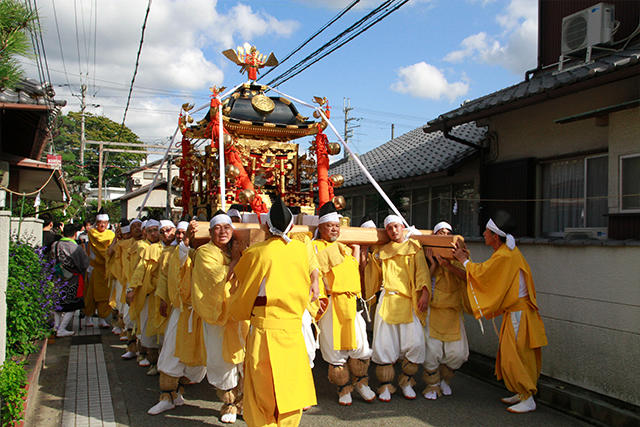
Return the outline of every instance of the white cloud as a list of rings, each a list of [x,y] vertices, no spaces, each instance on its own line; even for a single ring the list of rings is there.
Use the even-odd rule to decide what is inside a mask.
[[[448,82],[444,74],[437,68],[423,61],[400,69],[397,72],[399,80],[391,85],[391,89],[400,93],[405,93],[417,97],[438,100],[444,97],[451,101],[467,93],[470,88],[466,79],[456,82]]]
[[[221,66],[227,62],[218,52],[261,36],[288,37],[299,28],[299,23],[295,21],[281,20],[243,4],[238,4],[223,12],[218,11],[216,0],[156,0],[151,5],[130,110],[127,115],[127,125],[142,138],[154,138],[172,131],[176,124],[179,107],[183,102],[192,101],[191,94],[201,103],[207,102],[210,86],[224,84],[224,74]],[[57,21],[63,47],[64,65],[61,56],[52,1],[38,3],[49,69],[53,70],[51,76],[54,84],[71,84],[73,93],[78,95],[80,83],[79,73],[88,74],[89,94],[93,96],[88,102],[102,105],[98,112],[102,112],[116,122],[121,122],[126,99],[134,68],[147,2],[126,0],[112,0],[97,3],[97,24],[95,43],[95,68],[94,63],[93,2],[55,1]],[[69,100],[70,105],[67,109],[78,110],[78,102],[65,87],[56,87],[57,98]],[[31,77],[37,76],[35,68],[27,63],[25,69]],[[210,51],[217,52],[211,60],[207,56]],[[60,72],[66,66],[67,76]],[[76,18],[78,23],[78,33],[76,38]]]
[[[502,30],[501,34],[492,35],[482,32],[466,37],[460,44],[461,49],[450,52],[444,57],[445,61],[456,63],[468,60],[473,60],[490,64],[498,64],[516,73],[520,73],[535,66],[536,62],[538,24],[537,19],[537,3],[529,0],[511,0],[504,13],[497,16],[496,20]]]

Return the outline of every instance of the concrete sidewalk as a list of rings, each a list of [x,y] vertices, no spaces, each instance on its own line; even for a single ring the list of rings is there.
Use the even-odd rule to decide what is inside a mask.
[[[83,335],[70,338],[58,339],[50,343],[44,370],[41,375],[37,398],[26,420],[26,426],[137,426],[156,426],[223,425],[218,418],[221,405],[212,386],[205,379],[202,383],[188,386],[185,395],[185,405],[156,416],[150,416],[145,412],[158,401],[158,377],[145,376],[145,369],[138,367],[135,361],[122,361],[120,357],[126,346],[107,330],[83,330]],[[452,382],[453,396],[428,401],[419,396],[411,402],[396,393],[390,403],[366,403],[353,393],[354,402],[351,407],[338,406],[335,388],[327,381],[327,368],[318,351],[314,373],[318,404],[303,415],[301,426],[366,426],[401,425],[405,426],[450,425],[487,426],[576,426],[589,425],[582,421],[540,404],[534,413],[518,415],[508,413],[499,399],[509,394],[506,390],[459,372]],[[416,392],[421,391],[424,386],[419,379]],[[240,417],[236,425],[246,425]],[[371,383],[374,388],[378,383],[371,377]]]

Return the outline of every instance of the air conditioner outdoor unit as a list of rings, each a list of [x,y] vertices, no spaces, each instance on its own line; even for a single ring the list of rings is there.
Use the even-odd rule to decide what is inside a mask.
[[[564,238],[568,240],[596,239],[607,239],[607,227],[592,227],[578,228],[568,227],[564,229]]]
[[[614,19],[614,15],[615,10],[613,5],[605,3],[598,3],[588,8],[562,18],[561,48],[561,53],[563,56],[599,45],[611,43],[616,24]],[[590,57],[589,52],[587,56],[589,61]]]
[[[136,178],[133,180],[134,184],[135,185],[141,185],[141,180],[140,178]]]

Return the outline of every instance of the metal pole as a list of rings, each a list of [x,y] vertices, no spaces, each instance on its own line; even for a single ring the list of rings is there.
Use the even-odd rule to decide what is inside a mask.
[[[83,168],[84,166],[84,154],[86,141],[85,136],[85,113],[86,105],[85,101],[87,85],[83,84],[81,86],[81,131],[80,140],[81,144],[80,149],[80,163]],[[82,175],[84,175],[84,169],[82,169]]]
[[[172,188],[171,183],[172,175],[171,177],[172,163],[172,157],[173,156],[169,155],[167,161],[167,189],[166,212],[166,217],[171,219],[171,204]]]
[[[97,206],[98,211],[101,209],[102,205],[102,187],[103,165],[103,145],[101,142],[99,145],[99,157],[98,184],[98,208]]]

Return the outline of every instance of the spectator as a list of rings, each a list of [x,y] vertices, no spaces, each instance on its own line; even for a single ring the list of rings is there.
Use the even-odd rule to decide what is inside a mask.
[[[58,338],[75,334],[67,329],[68,324],[72,321],[74,310],[83,308],[83,300],[84,284],[83,277],[86,270],[89,266],[89,259],[85,251],[75,241],[78,231],[77,226],[73,224],[66,224],[63,229],[63,237],[52,245],[51,253],[56,262],[56,271],[62,282],[59,307],[54,314],[55,318],[55,326]]]
[[[51,249],[52,244],[61,237],[53,231],[53,222],[52,217],[49,213],[45,213],[39,216],[42,221],[43,219],[43,224],[42,245],[45,255],[48,255]]]

